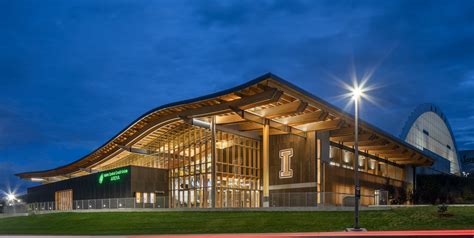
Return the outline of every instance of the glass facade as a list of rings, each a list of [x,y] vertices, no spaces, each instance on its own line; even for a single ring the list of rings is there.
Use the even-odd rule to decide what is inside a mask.
[[[425,112],[417,118],[415,122],[412,125],[406,137],[406,141],[411,144],[422,150],[425,148],[438,155],[450,161],[450,172],[454,174],[459,174],[460,172],[457,155],[455,148],[453,139],[445,122],[434,112]]]
[[[103,169],[110,169],[126,165],[130,165],[169,169],[169,180],[170,206],[174,208],[182,207],[199,208],[211,207],[212,191],[212,157],[211,130],[185,124],[181,124],[170,131],[164,136],[156,138],[144,147],[151,155],[131,154],[115,162],[103,167]],[[260,207],[260,141],[220,131],[216,131],[216,207]]]
[[[212,162],[211,141],[211,135],[210,130],[206,129],[189,126],[188,128],[165,142],[167,145],[158,146],[155,150],[159,151],[163,148],[165,157],[168,161],[169,167],[170,185],[169,189],[171,202],[172,207],[211,207]]]
[[[260,179],[261,175],[260,154],[260,141],[219,131],[218,130],[216,147],[217,151],[217,178],[216,207],[260,207]]]

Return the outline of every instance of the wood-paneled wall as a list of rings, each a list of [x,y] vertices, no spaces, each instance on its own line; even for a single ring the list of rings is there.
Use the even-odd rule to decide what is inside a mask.
[[[316,164],[316,150],[315,133],[308,133],[306,138],[290,134],[286,135],[276,135],[270,136],[270,150],[269,173],[270,192],[305,192],[316,191]],[[281,178],[279,177],[282,162],[280,156],[280,151],[285,149],[293,149],[293,155],[291,159],[290,167],[293,171],[293,176],[290,178]]]
[[[67,189],[69,190],[65,190],[57,191],[55,193],[55,198],[56,210],[62,210],[60,211],[68,210],[72,210],[73,196],[73,190],[71,189]]]

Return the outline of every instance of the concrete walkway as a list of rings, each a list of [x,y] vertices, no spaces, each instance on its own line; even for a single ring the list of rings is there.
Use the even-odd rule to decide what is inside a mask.
[[[15,217],[24,216],[28,216],[28,213],[20,213],[4,214],[0,213],[0,219],[4,218]]]

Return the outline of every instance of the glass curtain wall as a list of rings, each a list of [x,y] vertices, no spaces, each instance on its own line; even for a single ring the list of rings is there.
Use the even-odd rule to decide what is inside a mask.
[[[216,147],[217,151],[216,198],[216,207],[260,207],[260,179],[261,175],[260,150],[260,141],[219,131],[218,130]]]
[[[103,169],[112,169],[118,167],[130,165],[169,169],[169,203],[172,208],[188,207],[193,208],[204,208],[211,207],[212,175],[212,161],[211,130],[186,124],[182,124],[164,135],[155,139],[143,148],[152,153],[149,155],[131,154],[116,162],[103,167]],[[216,207],[260,207],[260,178],[261,174],[260,153],[260,141],[220,131],[216,132]]]
[[[187,128],[163,143],[159,148],[166,148],[165,156],[168,158],[170,182],[169,188],[171,207],[207,208],[211,206],[211,174],[212,170],[211,143],[211,130],[192,126]],[[159,159],[156,163],[160,163]]]

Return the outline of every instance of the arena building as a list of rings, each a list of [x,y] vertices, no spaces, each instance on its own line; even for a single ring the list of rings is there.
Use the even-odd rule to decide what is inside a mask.
[[[474,176],[474,150],[462,150],[464,151],[459,151],[459,157],[462,163],[461,168],[465,176]]]
[[[157,203],[157,197],[166,198],[159,207],[182,208],[201,208],[348,205],[354,202],[354,167],[360,170],[362,205],[385,203],[387,198],[380,195],[387,191],[392,198],[400,190],[405,191],[413,187],[414,167],[432,166],[434,159],[418,146],[413,146],[363,121],[359,124],[359,165],[353,157],[354,133],[354,117],[306,91],[272,74],[267,74],[234,88],[198,98],[165,105],[147,112],[103,145],[82,158],[69,164],[49,170],[28,172],[17,174],[20,178],[44,183],[28,189],[28,203],[45,202],[58,210],[76,209],[74,201],[103,198],[133,198],[135,203]],[[454,149],[454,144],[448,144]]]
[[[419,168],[416,173],[425,174],[432,174],[443,173],[459,175],[461,174],[461,164],[458,158],[458,153],[454,135],[445,114],[441,111],[439,107],[433,104],[421,104],[410,115],[403,129],[400,137],[408,143],[414,146],[428,154],[436,160],[431,167]]]

